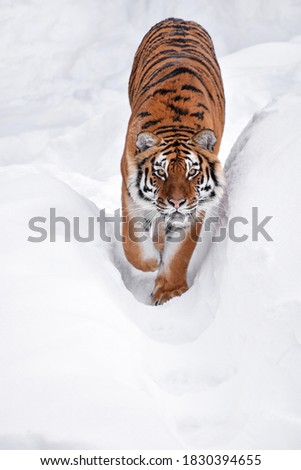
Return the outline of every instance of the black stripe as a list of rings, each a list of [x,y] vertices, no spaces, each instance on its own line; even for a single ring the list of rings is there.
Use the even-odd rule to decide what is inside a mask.
[[[147,129],[147,128],[156,124],[162,121],[160,120],[162,119],[157,119],[159,120],[154,120],[148,121],[142,125],[142,129]]]
[[[205,46],[200,40],[196,39],[189,38],[185,39],[180,38],[176,39],[172,38],[165,38],[164,43],[165,44],[169,46],[173,46],[173,44],[176,48],[178,43],[180,45],[177,47],[181,47],[182,50],[191,47],[195,46],[198,49],[202,48]],[[209,44],[206,45],[211,51],[211,48]]]
[[[209,180],[209,171],[207,166],[206,168],[206,172],[207,180]]]
[[[138,194],[140,198],[146,201],[152,202],[152,199],[145,196],[143,192],[142,192],[140,187],[138,187]]]
[[[185,154],[187,159],[192,163],[192,159],[191,158],[187,156],[188,154],[189,156],[190,152],[189,150],[185,150],[181,149],[181,152]]]
[[[184,37],[188,35],[187,30],[182,29],[184,28],[180,28],[170,33],[169,32],[169,36],[173,37],[176,36],[184,36]]]
[[[148,116],[150,116],[150,113],[148,112],[142,112],[138,114],[137,113],[137,117],[141,117],[142,118]]]
[[[147,81],[143,88],[147,87],[156,76],[165,70],[172,67],[177,67],[179,63],[175,62],[168,62],[166,63],[160,67],[154,72],[149,76]],[[160,81],[156,82],[159,83],[160,83]]]
[[[203,91],[196,87],[192,85],[190,85],[186,84],[188,85],[184,85],[180,88],[183,90],[186,90],[195,91],[195,92],[203,94]]]
[[[199,102],[197,103],[197,107],[201,107],[208,111],[209,111],[208,107],[203,104]]]
[[[152,97],[156,96],[158,94],[163,95],[163,96],[169,93],[177,92],[176,91],[176,89],[169,89],[165,88],[161,88],[157,90],[153,93]]]
[[[145,163],[148,159],[150,157],[146,157],[148,158],[145,158],[138,163],[138,170],[142,170],[141,169]],[[139,172],[138,173],[139,175]]]
[[[199,161],[200,165],[202,165],[203,161],[203,159],[201,155],[197,152],[197,154]]]
[[[164,136],[163,137],[166,143],[167,142],[169,146],[171,141],[172,143],[176,140],[174,139],[183,139],[187,140],[191,138],[191,135],[188,136],[175,132]],[[185,143],[182,141],[178,143],[184,146],[185,146]],[[166,146],[165,148],[167,148]]]
[[[169,108],[177,114],[181,116],[185,116],[188,115],[188,110],[174,105],[171,102],[167,107]]]
[[[186,73],[195,76],[203,85],[203,81],[200,78],[196,72],[186,67],[179,67],[165,75],[155,82],[151,84],[147,85],[145,85],[141,91],[141,95],[145,93],[150,89],[159,84],[178,75]],[[203,93],[200,89],[199,92]]]
[[[191,152],[191,148],[190,147],[192,146],[192,142],[188,143],[190,144],[188,146],[185,142],[181,142],[181,147],[182,147],[190,152]]]
[[[190,116],[193,116],[198,118],[202,120],[204,119],[204,112],[198,112],[190,114]]]
[[[218,185],[218,183],[217,179],[215,175],[215,170],[214,166],[215,166],[213,162],[209,162],[210,170],[211,177],[217,187]]]
[[[143,189],[146,192],[152,192],[152,189],[148,187],[147,183],[147,179],[149,171],[149,170],[146,166],[145,171],[145,181]]]
[[[176,125],[171,125],[159,126],[158,129],[172,129],[170,130],[177,129],[181,129],[183,131],[187,130],[187,132],[193,130],[191,127],[187,126],[180,124],[182,125],[174,126]]]

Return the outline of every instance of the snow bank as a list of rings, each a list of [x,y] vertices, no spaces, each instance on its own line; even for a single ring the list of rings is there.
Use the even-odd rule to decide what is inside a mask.
[[[283,41],[297,34],[300,11],[293,2],[278,2],[256,1],[246,8],[237,0],[227,3],[227,10],[218,2],[136,2],[108,2],[63,0],[50,2],[7,2],[2,5],[1,54],[5,70],[1,77],[0,200],[0,257],[1,340],[0,448],[159,448],[301,448],[301,383],[300,379],[301,351],[300,295],[297,283],[299,188],[298,171],[301,142],[298,124],[301,108],[301,40]],[[222,52],[228,52],[266,40],[279,42],[260,44],[232,53],[221,60],[227,99],[227,124],[222,152],[223,160],[241,132],[225,165],[229,197],[222,202],[230,221],[236,215],[251,220],[252,207],[258,207],[259,217],[274,216],[266,227],[274,241],[260,240],[234,243],[228,236],[223,243],[199,244],[192,261],[189,275],[192,287],[185,295],[155,309],[147,304],[154,275],[140,273],[126,263],[119,243],[103,243],[98,237],[91,243],[65,242],[62,222],[56,242],[28,243],[28,220],[36,215],[48,218],[50,207],[56,207],[57,215],[80,218],[81,232],[84,236],[88,217],[95,217],[104,206],[111,214],[120,204],[119,164],[128,113],[126,84],[133,53],[143,33],[156,21],[168,15],[189,17],[206,24]],[[251,224],[241,227],[251,236]]]
[[[299,86],[301,75],[300,59],[301,55],[301,35],[292,41],[267,43],[253,46],[223,57],[220,61],[223,77],[227,102],[226,111],[226,124],[221,154],[222,161],[226,160],[234,141],[252,117],[254,113],[265,106],[272,100]]]
[[[1,390],[1,447],[16,447],[146,448],[285,448],[298,447],[301,435],[299,422],[301,382],[298,372],[301,365],[300,293],[297,280],[298,239],[298,177],[294,170],[297,166],[301,144],[297,121],[301,108],[301,96],[291,95],[282,98],[257,115],[238,140],[226,165],[226,173],[229,191],[229,218],[239,215],[250,219],[251,208],[258,205],[261,216],[273,215],[269,230],[273,243],[261,238],[256,242],[235,243],[228,239],[223,243],[214,245],[205,259],[190,291],[184,296],[156,309],[139,303],[124,286],[116,269],[110,260],[110,248],[98,241],[91,244],[65,243],[61,237],[57,242],[30,243],[26,241],[28,219],[33,214],[49,216],[49,206],[55,206],[59,214],[71,218],[75,213],[83,219],[96,214],[96,207],[52,176],[24,166],[3,168],[1,172],[1,219],[6,221],[1,237],[1,258],[5,269],[1,272],[2,306],[1,348],[4,353],[1,374],[5,378]],[[115,255],[132,289],[148,276],[137,273]],[[144,283],[144,296],[149,293]],[[285,181],[290,181],[287,192]]]

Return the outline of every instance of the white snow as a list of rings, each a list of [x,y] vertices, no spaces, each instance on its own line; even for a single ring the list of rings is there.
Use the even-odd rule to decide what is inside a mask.
[[[1,219],[0,246],[0,376],[0,448],[172,449],[213,448],[228,449],[301,448],[301,295],[298,275],[300,215],[300,171],[301,57],[301,5],[294,1],[256,0],[247,4],[242,0],[220,1],[138,1],[54,0],[50,2],[10,0],[1,2],[0,57],[0,215]],[[34,216],[46,217],[48,233],[50,208],[70,220],[79,216],[81,236],[87,233],[89,217],[97,217],[103,207],[110,216],[120,205],[119,165],[129,112],[127,85],[133,55],[142,37],[153,23],[171,15],[195,20],[205,25],[215,41],[224,79],[227,104],[227,119],[221,157],[225,164],[228,193],[222,204],[229,218],[241,216],[251,221],[252,207],[258,207],[259,221],[273,215],[265,228],[274,240],[251,241],[251,225],[242,226],[249,239],[236,244],[228,236],[223,243],[210,243],[208,237],[196,248],[188,276],[193,287],[183,296],[156,308],[148,305],[154,274],[138,272],[126,262],[119,242],[105,243],[97,236],[92,243],[64,242],[64,224],[58,221],[57,242],[30,243],[26,238],[38,235],[30,231],[27,221]]]

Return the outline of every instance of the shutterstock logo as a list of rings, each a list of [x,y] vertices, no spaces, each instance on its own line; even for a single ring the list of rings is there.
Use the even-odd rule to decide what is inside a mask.
[[[53,243],[60,239],[66,242],[76,241],[80,243],[87,243],[99,239],[109,243],[115,240],[121,242],[126,241],[122,235],[122,223],[127,222],[126,217],[122,217],[120,209],[115,210],[113,215],[107,215],[105,209],[100,210],[97,217],[90,216],[83,220],[76,216],[69,218],[57,214],[56,208],[50,208],[48,217],[36,216],[31,218],[28,223],[30,234],[26,240],[33,243],[49,242]],[[269,215],[259,219],[259,207],[251,207],[250,219],[240,216],[236,216],[229,218],[226,225],[222,226],[218,216],[210,216],[204,219],[198,218],[194,219],[203,223],[202,232],[210,233],[213,244],[224,241],[228,237],[232,242],[241,243],[251,239],[254,243],[262,239],[268,242],[274,241],[266,227],[273,217]],[[168,228],[167,234],[168,240],[175,243],[184,239],[187,234],[187,226],[193,219],[178,217],[177,219],[167,219],[158,215],[156,222]],[[130,219],[131,229],[129,236],[134,242],[143,242],[150,236],[149,229],[149,222],[146,218],[137,216]],[[198,242],[202,241],[201,235]]]

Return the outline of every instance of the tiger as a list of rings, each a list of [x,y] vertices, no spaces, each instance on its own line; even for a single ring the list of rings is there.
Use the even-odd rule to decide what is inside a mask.
[[[176,18],[168,18],[153,26],[144,37],[134,57],[128,88],[131,111],[121,163],[122,183],[122,242],[126,259],[137,269],[143,271],[157,271],[151,298],[151,305],[161,305],[188,290],[187,273],[189,263],[199,237],[206,212],[220,201],[224,188],[224,174],[218,155],[225,123],[225,101],[223,83],[212,40],[207,31],[197,23]]]

